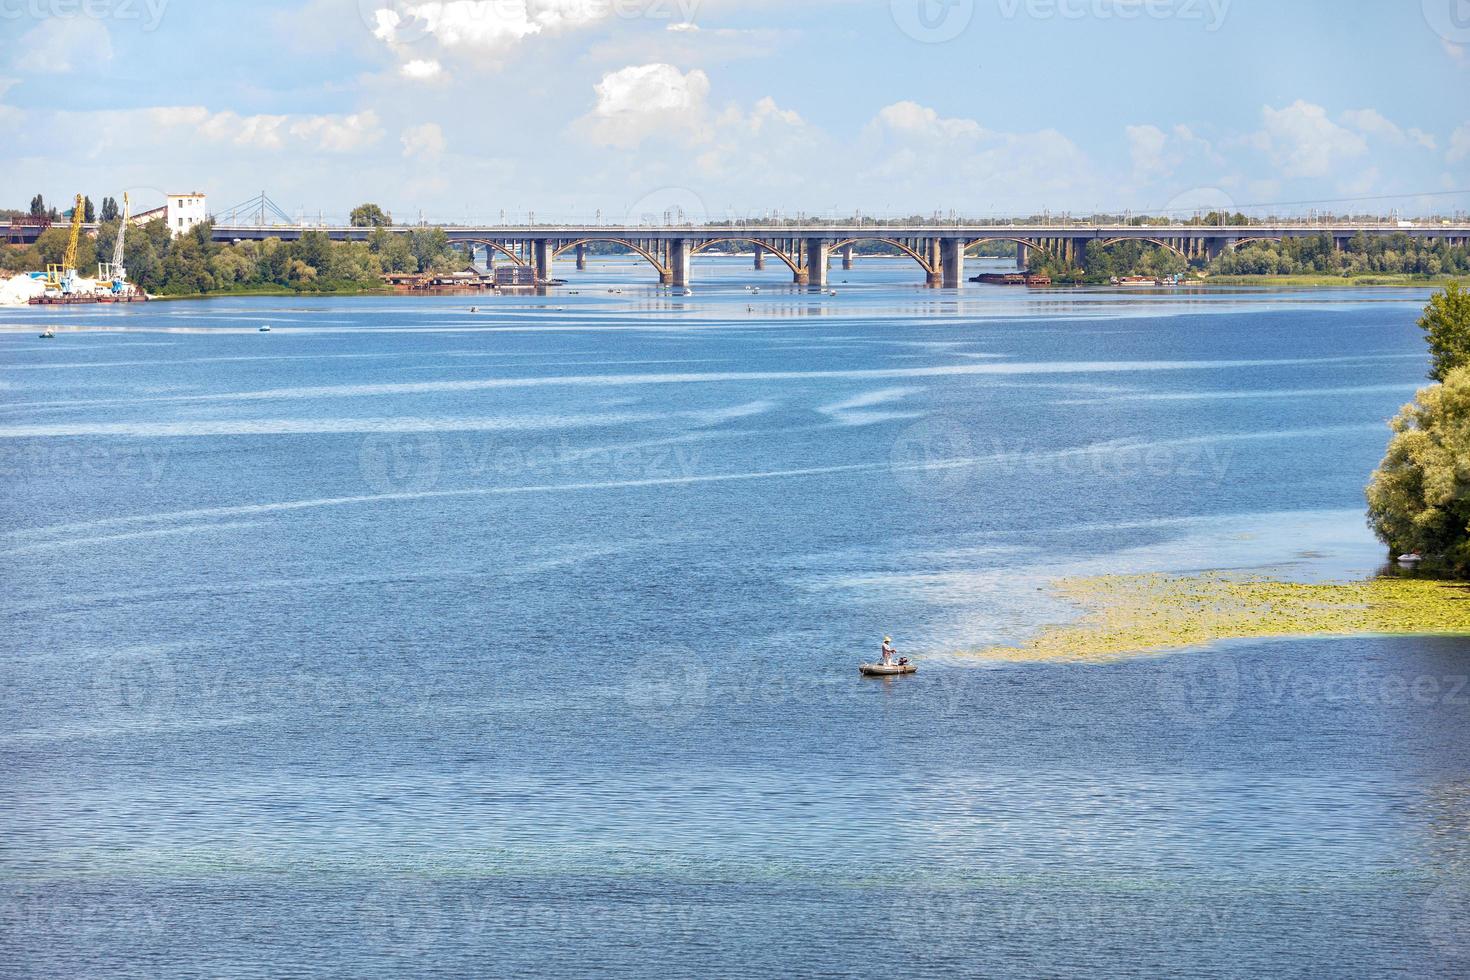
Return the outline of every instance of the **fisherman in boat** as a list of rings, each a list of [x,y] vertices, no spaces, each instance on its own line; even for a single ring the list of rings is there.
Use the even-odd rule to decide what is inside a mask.
[[[884,667],[892,666],[896,652],[893,646],[891,637],[885,635],[882,646],[882,663]]]

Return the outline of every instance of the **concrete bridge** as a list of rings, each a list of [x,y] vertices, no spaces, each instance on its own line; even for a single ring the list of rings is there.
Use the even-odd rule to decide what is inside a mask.
[[[1173,225],[1045,225],[1023,224],[842,225],[632,226],[570,225],[510,227],[441,227],[450,241],[467,248],[472,257],[483,251],[488,266],[498,259],[533,268],[541,281],[553,279],[556,259],[571,253],[579,270],[586,267],[587,245],[613,242],[648,261],[664,285],[688,287],[694,258],[713,249],[754,249],[756,269],[773,260],[787,265],[796,284],[825,288],[831,261],[839,257],[846,269],[852,268],[857,242],[884,242],[919,265],[929,285],[956,288],[965,281],[965,259],[972,246],[1003,240],[1017,245],[1018,267],[1025,267],[1033,249],[1079,263],[1088,243],[1148,242],[1170,250],[1188,260],[1207,260],[1251,242],[1328,237],[1339,250],[1356,235],[1387,238],[1395,235],[1462,246],[1470,242],[1470,223],[1436,224],[1381,223],[1355,224],[1271,224],[1235,226]],[[365,241],[375,228],[215,225],[214,239],[223,242],[272,238],[295,240],[308,231],[319,231],[338,241]],[[406,235],[419,226],[391,226],[386,231]]]

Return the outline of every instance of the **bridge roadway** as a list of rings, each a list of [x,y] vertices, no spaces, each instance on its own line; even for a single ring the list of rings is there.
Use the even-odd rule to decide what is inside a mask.
[[[1206,260],[1250,242],[1327,236],[1339,250],[1354,236],[1389,237],[1397,235],[1460,246],[1470,243],[1470,223],[1402,225],[1388,222],[1356,224],[1283,224],[1234,226],[1033,224],[838,225],[635,226],[569,225],[512,227],[442,227],[447,237],[475,254],[483,249],[487,266],[496,258],[534,268],[539,280],[552,280],[555,259],[573,250],[579,270],[586,265],[586,245],[602,242],[616,243],[643,257],[655,268],[661,283],[681,288],[690,284],[692,257],[711,249],[732,245],[753,247],[757,269],[768,255],[788,266],[797,284],[826,287],[831,259],[840,255],[845,268],[852,268],[855,242],[881,241],[896,248],[919,264],[929,285],[955,288],[965,281],[966,250],[985,241],[1010,241],[1018,246],[1018,267],[1024,268],[1033,248],[1070,261],[1079,261],[1089,242],[1146,241],[1171,250],[1187,259]],[[367,240],[374,228],[215,225],[213,234],[216,241],[295,239],[307,231],[322,231],[335,240]],[[389,233],[408,234],[420,226],[391,226]]]

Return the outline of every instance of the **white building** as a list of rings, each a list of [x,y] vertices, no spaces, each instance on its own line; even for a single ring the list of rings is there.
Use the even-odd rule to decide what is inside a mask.
[[[167,194],[166,219],[171,234],[176,237],[185,233],[195,226],[208,220],[208,213],[205,194],[198,192],[183,194]]]

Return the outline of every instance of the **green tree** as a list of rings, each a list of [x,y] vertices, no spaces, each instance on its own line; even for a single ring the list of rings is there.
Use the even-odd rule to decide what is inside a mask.
[[[100,218],[102,222],[113,221],[118,219],[120,215],[120,211],[116,200],[110,197],[105,197],[101,205]]]
[[[350,217],[350,224],[355,227],[380,227],[392,225],[392,216],[375,203],[365,203],[352,210]]]
[[[88,196],[84,198],[83,211],[83,218],[84,222],[91,223],[96,221],[96,210],[91,198]]]
[[[1394,433],[1385,457],[1367,489],[1370,526],[1395,554],[1413,552],[1443,560],[1451,569],[1463,574],[1470,570],[1470,470],[1462,464],[1470,455],[1470,365],[1449,369],[1442,383],[1420,390],[1416,401],[1406,406],[1391,424]]]
[[[48,212],[42,195],[38,194],[31,199],[29,208],[30,216],[37,218],[46,217]]]
[[[1432,296],[1418,324],[1425,332],[1433,360],[1430,377],[1443,382],[1451,371],[1470,362],[1470,290],[1463,290],[1453,281],[1442,291]]]

